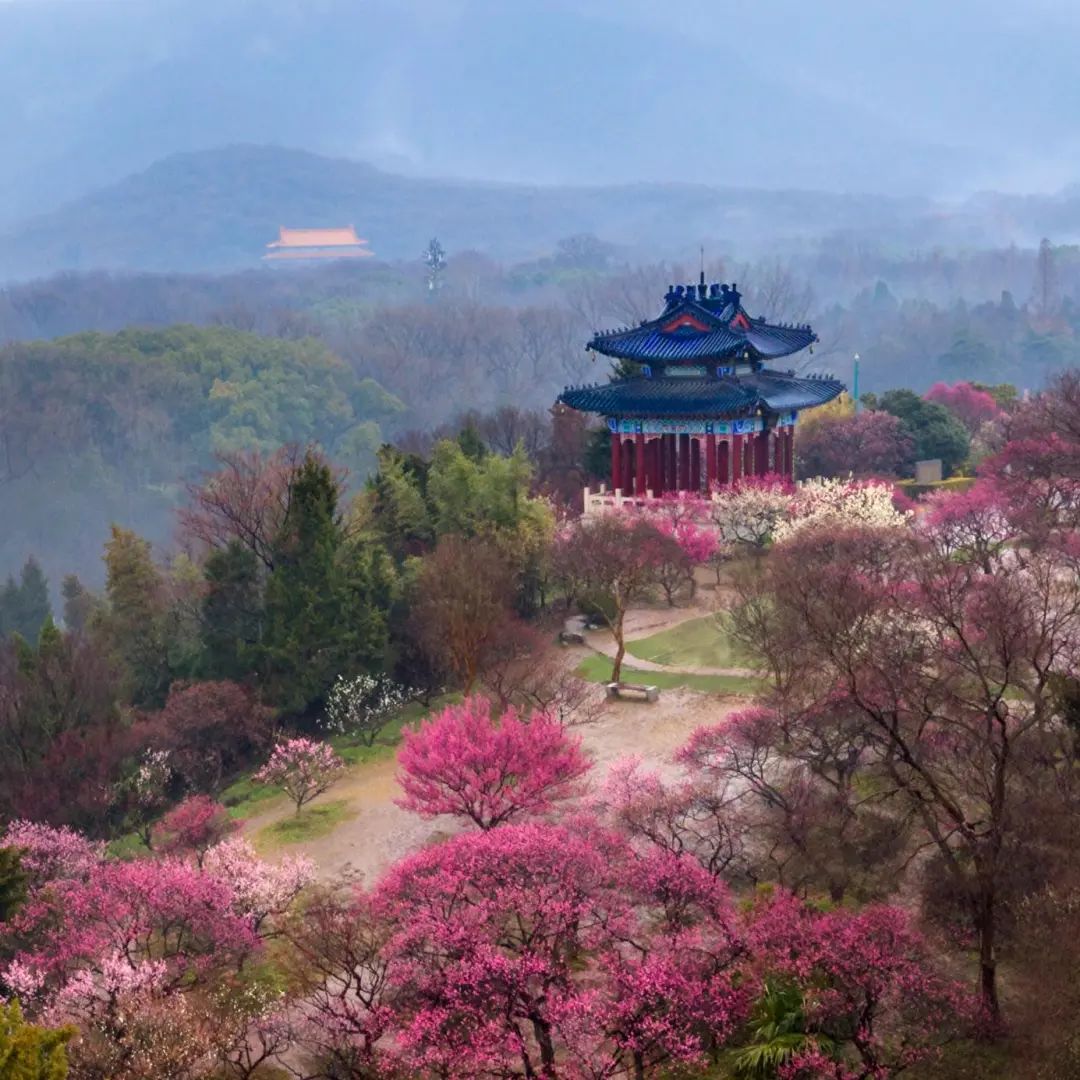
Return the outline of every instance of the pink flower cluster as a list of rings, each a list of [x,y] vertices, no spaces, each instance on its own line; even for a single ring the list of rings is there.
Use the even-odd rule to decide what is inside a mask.
[[[472,696],[459,705],[450,706],[422,724],[418,730],[406,733],[399,755],[399,781],[405,794],[398,805],[427,817],[450,815],[465,818],[484,831],[523,817],[546,813],[557,803],[582,793],[580,781],[592,764],[581,749],[580,739],[569,735],[555,717],[538,711],[526,716],[511,707],[495,718],[490,700]]]

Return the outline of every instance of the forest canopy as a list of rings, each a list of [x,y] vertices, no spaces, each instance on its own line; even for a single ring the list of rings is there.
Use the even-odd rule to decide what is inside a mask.
[[[214,455],[242,448],[270,450],[285,443],[321,443],[343,467],[363,477],[384,437],[381,426],[404,406],[372,379],[361,378],[322,342],[265,337],[231,328],[178,325],[165,329],[129,329],[116,334],[84,333],[47,342],[12,343],[0,349],[0,472],[9,504],[21,507],[0,541],[0,563],[16,567],[30,550],[47,552],[52,562],[83,569],[95,555],[112,521],[139,521],[154,540],[165,536],[185,483],[211,464]]]

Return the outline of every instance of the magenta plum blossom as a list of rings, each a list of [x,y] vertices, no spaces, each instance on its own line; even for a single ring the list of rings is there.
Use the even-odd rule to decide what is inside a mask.
[[[580,780],[591,766],[577,738],[568,734],[555,718],[540,711],[524,717],[514,708],[507,709],[499,718],[493,717],[491,703],[483,697],[470,697],[459,705],[450,706],[423,723],[417,731],[406,733],[399,756],[399,781],[405,794],[398,804],[430,818],[442,814],[466,818],[483,831],[522,817],[546,813],[557,803],[582,793]]]

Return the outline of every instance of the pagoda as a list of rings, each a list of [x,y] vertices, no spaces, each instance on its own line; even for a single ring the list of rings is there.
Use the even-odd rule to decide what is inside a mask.
[[[832,400],[845,389],[835,378],[777,370],[765,365],[809,347],[818,339],[809,325],[773,324],[748,315],[736,285],[706,284],[703,273],[699,284],[669,287],[661,316],[636,327],[597,333],[585,348],[620,361],[620,374],[606,383],[567,388],[558,400],[571,408],[604,416],[611,434],[611,490],[627,497],[660,496],[669,491],[705,491],[749,477],[771,474],[794,477],[794,428],[800,411]]]

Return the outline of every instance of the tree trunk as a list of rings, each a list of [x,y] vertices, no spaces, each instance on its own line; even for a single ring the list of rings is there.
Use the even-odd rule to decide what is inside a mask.
[[[555,1077],[555,1051],[551,1036],[550,1025],[541,1018],[533,1017],[532,1022],[534,1032],[541,1059],[542,1073],[543,1077]]]
[[[621,681],[621,672],[623,660],[625,656],[625,644],[623,632],[623,614],[620,613],[613,627],[613,635],[617,646],[613,666],[611,681],[617,683]]]
[[[996,981],[996,905],[994,895],[984,891],[977,899],[977,909],[975,923],[979,944],[980,992],[983,1006],[993,1029],[999,1029],[1001,1021],[1001,1013]]]

